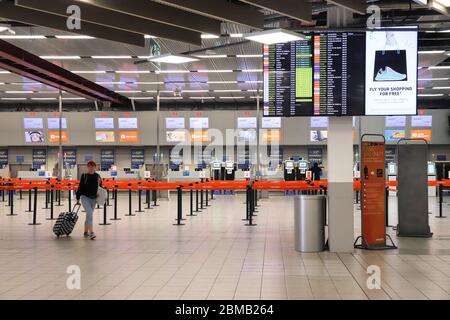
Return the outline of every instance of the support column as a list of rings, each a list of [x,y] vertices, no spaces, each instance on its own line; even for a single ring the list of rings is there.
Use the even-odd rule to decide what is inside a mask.
[[[327,150],[328,182],[328,224],[329,246],[330,252],[345,253],[349,253],[354,251],[354,224],[353,191],[353,123],[351,115],[343,117],[329,117],[329,124]],[[335,27],[345,27],[352,19],[352,12],[343,8],[337,7],[330,7],[328,10],[328,25],[330,28]]]

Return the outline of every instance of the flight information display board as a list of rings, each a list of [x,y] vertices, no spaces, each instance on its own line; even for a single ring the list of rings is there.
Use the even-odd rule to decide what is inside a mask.
[[[264,117],[325,116],[395,115],[416,115],[417,108],[417,29],[391,29],[371,31],[337,31],[329,30],[306,32],[303,40],[266,46],[264,48],[264,106],[263,113]]]

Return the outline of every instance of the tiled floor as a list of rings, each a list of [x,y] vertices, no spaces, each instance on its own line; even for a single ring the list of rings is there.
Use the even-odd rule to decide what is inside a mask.
[[[39,209],[38,226],[28,226],[32,216],[26,212],[28,200],[15,201],[17,216],[6,216],[10,209],[0,202],[0,299],[450,299],[450,219],[437,219],[429,215],[431,228],[435,234],[433,238],[395,238],[395,232],[389,229],[399,249],[388,251],[357,251],[353,254],[314,253],[300,254],[293,249],[293,198],[274,195],[268,200],[261,200],[255,227],[246,227],[241,219],[245,216],[243,195],[218,197],[211,206],[195,217],[186,217],[185,226],[173,226],[176,210],[176,201],[159,202],[160,206],[132,217],[123,216],[128,210],[127,196],[119,198],[120,221],[114,221],[108,226],[95,226],[98,238],[94,242],[82,238],[83,215],[72,237],[57,239],[52,235],[52,221],[45,220],[48,210]],[[377,264],[381,269],[382,289],[368,290],[366,267]],[[68,290],[66,268],[74,264],[81,268],[81,290]],[[390,224],[396,224],[396,198],[390,198]],[[359,213],[355,207],[355,236],[359,234]],[[436,213],[438,208],[436,198],[430,198],[430,211]],[[96,224],[101,221],[103,210],[96,212]],[[444,213],[450,217],[450,205],[444,204]],[[185,198],[184,214],[188,213],[188,198]],[[41,197],[39,208],[43,207]],[[111,218],[112,207],[108,211]]]

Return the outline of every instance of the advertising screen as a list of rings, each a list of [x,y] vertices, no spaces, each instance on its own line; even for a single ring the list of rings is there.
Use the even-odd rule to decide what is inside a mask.
[[[261,125],[262,129],[281,129],[281,117],[271,117],[267,118],[262,118],[261,122],[262,126]]]
[[[432,116],[430,115],[423,115],[421,116],[415,116],[411,117],[411,126],[414,127],[431,127],[432,125]]]
[[[27,129],[43,129],[43,119],[41,118],[24,118],[24,128]]]
[[[274,129],[276,130],[267,130],[263,131],[263,137],[262,135],[263,141],[264,142],[268,143],[273,142],[281,142],[281,132],[282,131]]]
[[[96,142],[103,143],[111,143],[115,142],[115,138],[114,131],[96,131]]]
[[[386,141],[397,141],[401,139],[406,138],[406,135],[405,130],[401,130],[385,130],[384,134]]]
[[[136,131],[120,131],[119,134],[119,142],[123,142],[122,143],[126,142],[131,143],[135,143],[139,142],[139,133]]]
[[[304,39],[297,41],[264,46],[264,99],[263,116],[267,117],[280,116],[284,117],[305,116],[350,116],[373,115],[417,115],[417,70],[418,36],[417,27],[409,28],[388,28],[372,30],[325,30],[303,31]]]
[[[207,118],[190,118],[190,128],[193,129],[208,129],[209,127],[209,119]]]
[[[256,130],[239,130],[238,133],[238,141],[241,142],[254,142],[257,140],[256,137]]]
[[[172,143],[185,142],[186,140],[186,132],[183,130],[175,130],[173,131],[167,131],[166,134],[166,142]]]
[[[185,118],[166,118],[166,129],[185,129]]]
[[[311,128],[328,128],[328,117],[311,117],[310,120],[310,124]]]
[[[411,139],[423,139],[427,141],[431,141],[432,139],[432,130],[412,130],[411,129],[410,134]]]
[[[257,118],[255,117],[238,117],[237,122],[237,128],[240,129],[256,129],[257,127]]]
[[[48,134],[48,141],[51,143],[59,143],[60,138],[59,135],[59,131],[49,131]],[[64,142],[68,142],[68,135],[67,131],[62,131],[61,137],[62,136],[61,142],[66,143]]]
[[[49,118],[47,119],[48,129],[59,129],[60,118]],[[62,123],[62,129],[67,129],[67,119],[65,118],[63,118],[61,119]]]
[[[95,118],[95,129],[114,129],[114,118]]]
[[[137,129],[138,127],[138,125],[137,118],[119,118],[118,121],[119,129]]]
[[[311,130],[310,133],[310,141],[313,142],[322,142],[327,141],[327,130]]]
[[[192,131],[190,134],[191,143],[192,142],[209,142],[209,136],[208,131]]]
[[[44,132],[35,130],[33,131],[25,131],[25,142],[28,143],[40,143],[45,142],[45,136]]]
[[[406,125],[406,116],[386,116],[385,122],[385,126],[388,127],[405,127]]]

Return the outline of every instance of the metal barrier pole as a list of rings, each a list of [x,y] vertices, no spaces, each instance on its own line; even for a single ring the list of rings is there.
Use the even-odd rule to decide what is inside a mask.
[[[54,186],[52,184],[50,194],[50,218],[46,219],[49,220],[55,220],[54,217],[54,194],[53,190]]]
[[[111,206],[110,201],[110,194],[109,189],[105,190],[107,191],[106,206]]]
[[[32,204],[31,205],[32,201],[32,190],[30,187],[28,194],[28,207],[29,207],[27,212],[32,212],[32,206],[31,208]]]
[[[135,214],[132,214],[132,191],[133,190],[129,189],[129,213],[124,216],[135,216]],[[130,184],[129,187],[131,187]]]
[[[254,191],[250,185],[249,188],[249,198],[250,202],[249,209],[250,209],[249,216],[249,222],[245,225],[248,226],[255,226],[257,225],[253,223],[254,200]]]
[[[153,206],[155,207],[159,206],[157,203],[157,190],[153,190],[154,204]]]
[[[103,206],[103,223],[98,224],[101,225],[111,225],[111,223],[108,223],[107,220],[107,207],[106,202]]]
[[[68,211],[69,213],[72,209],[72,196],[70,188],[68,191],[68,207],[69,205]],[[70,187],[71,185],[72,184],[67,185]]]
[[[50,209],[48,208],[49,198],[49,191],[46,187],[45,194],[46,198],[45,203],[45,208],[42,209]]]
[[[146,203],[147,203],[147,208],[145,209],[154,209],[151,207],[151,203],[152,199],[151,198],[151,194],[150,190],[147,190],[147,193],[148,199]]]
[[[199,210],[199,193],[197,188],[196,190],[196,208],[195,212],[201,212],[201,210]]]
[[[190,212],[189,216],[197,216],[193,214],[193,189],[190,189]],[[191,187],[193,186],[191,185],[190,185]]]
[[[18,214],[14,214],[14,193],[12,191],[14,190],[10,190],[10,212],[9,216],[15,216]],[[11,185],[12,187],[12,184]]]
[[[12,194],[11,190],[7,190],[8,196],[8,202],[6,206],[9,207],[11,206],[11,194]]]
[[[206,195],[205,198],[206,202],[205,206],[207,207],[211,206],[209,204],[209,198],[208,200],[209,196],[209,191],[207,190],[205,190]]]
[[[182,187],[180,186],[181,187],[177,187],[177,218],[174,220],[177,220],[177,223],[172,225],[176,225],[179,226],[184,225],[181,221],[186,219],[183,219],[182,216]]]
[[[204,208],[203,203],[204,199],[203,194],[204,193],[203,190],[202,188],[200,192],[201,192],[200,202],[201,206],[201,210],[205,209]]]
[[[441,185],[438,186],[439,203],[439,216],[436,216],[436,218],[445,218],[447,217],[442,215],[443,199],[443,186]]]
[[[34,201],[33,218],[33,223],[29,223],[29,225],[39,225],[42,223],[37,223],[37,192],[38,188],[36,186],[34,189]]]
[[[114,205],[114,218],[109,219],[111,220],[121,220],[121,218],[118,218],[117,215],[117,187],[116,185],[114,191],[113,189]]]
[[[246,218],[244,219],[241,220],[243,221],[248,221],[249,219],[249,211],[250,213],[249,206],[249,186],[247,186],[246,189],[246,202],[245,200],[246,208]]]
[[[142,205],[141,194],[141,190],[138,190],[138,210],[134,212],[144,212],[146,211],[142,210],[141,203]]]
[[[61,190],[57,190],[58,204],[57,206],[59,207],[62,206],[61,203]]]

